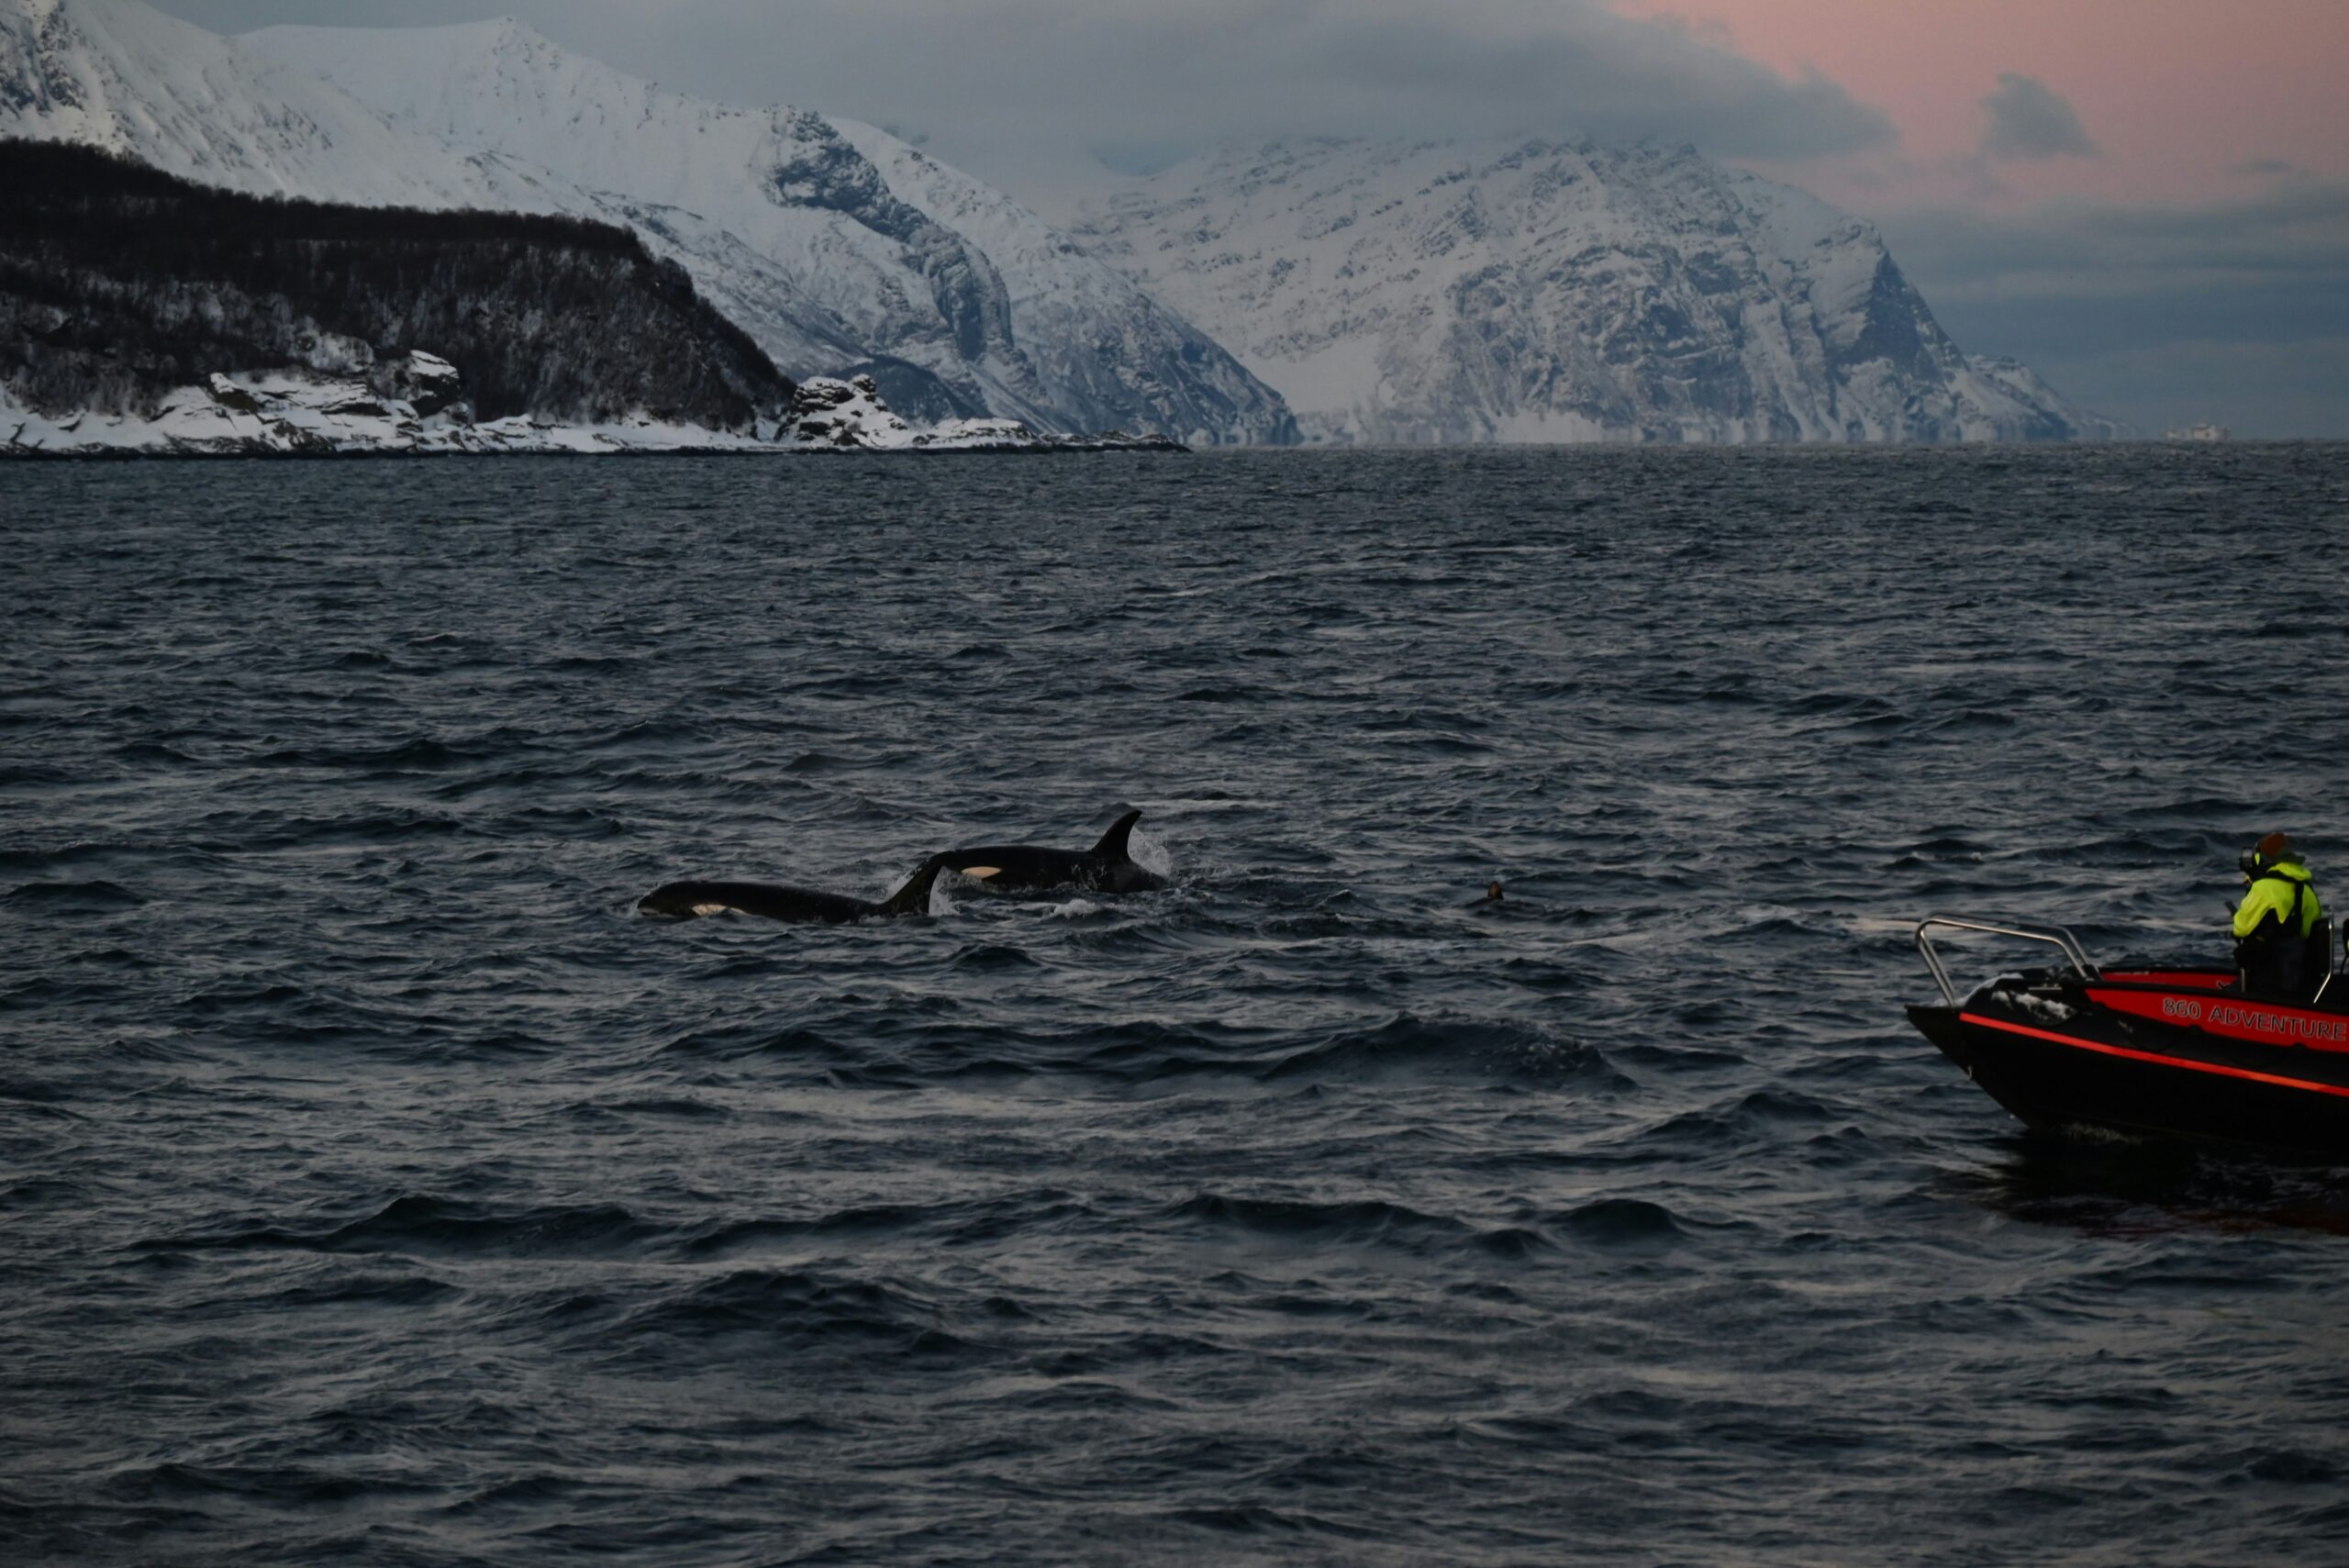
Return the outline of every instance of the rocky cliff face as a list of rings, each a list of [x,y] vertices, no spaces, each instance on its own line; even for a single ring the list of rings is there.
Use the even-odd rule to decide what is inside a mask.
[[[1969,359],[1950,340],[1871,227],[1799,192],[1711,163],[1690,150],[1538,141],[1514,144],[1324,142],[1231,150],[1164,173],[1093,208],[1076,238],[1217,336],[1286,398],[1313,439],[1380,441],[1931,441],[2075,439],[2114,434],[2112,426],[2077,413],[2022,365]]]

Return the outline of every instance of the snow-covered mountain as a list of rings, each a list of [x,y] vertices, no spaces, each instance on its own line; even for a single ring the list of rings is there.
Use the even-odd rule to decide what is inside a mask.
[[[1325,141],[1227,150],[1167,172],[1089,206],[1076,238],[1217,337],[1286,398],[1310,439],[1386,441],[1927,441],[2109,438],[2116,428],[2074,410],[2027,366],[1962,354],[1868,225],[1798,191],[1711,163],[1688,148],[1607,149],[1586,141],[1386,144]]]
[[[911,394],[902,366],[918,366],[945,385],[963,412],[988,411],[1058,429],[1138,424],[1205,440],[1278,439],[1286,429],[1280,403],[1209,339],[1005,196],[871,127],[785,107],[748,110],[679,95],[563,50],[514,21],[406,29],[273,28],[241,40],[254,52],[328,79],[393,120],[463,150],[493,153],[549,171],[625,215],[678,260],[785,367],[839,361],[834,345],[852,345],[898,376],[900,400]],[[764,265],[744,269],[742,250]]]
[[[1197,330],[1005,197],[874,129],[787,109],[740,110],[674,95],[562,50],[514,22],[398,30],[283,29],[226,40],[129,0],[0,0],[0,134],[87,142],[211,184],[347,203],[565,213],[632,226],[793,376],[871,373],[898,407],[919,417],[996,414],[1054,431],[1140,428],[1203,442],[1287,439],[1294,428],[1281,400]]]

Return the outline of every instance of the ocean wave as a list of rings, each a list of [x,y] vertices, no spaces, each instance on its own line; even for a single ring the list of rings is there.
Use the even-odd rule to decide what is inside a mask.
[[[1194,1195],[1166,1211],[1166,1218],[1190,1226],[1306,1242],[1400,1246],[1408,1250],[1431,1240],[1449,1240],[1464,1235],[1469,1229],[1460,1220],[1429,1215],[1386,1200],[1362,1199],[1320,1203],[1301,1200],[1236,1197],[1209,1193]]]
[[[79,882],[39,882],[19,884],[0,898],[0,904],[40,912],[46,916],[72,912],[110,912],[137,907],[148,902],[143,896],[119,884],[102,879]]]
[[[1612,1250],[1652,1252],[1670,1250],[1687,1239],[1687,1232],[1676,1216],[1663,1205],[1636,1198],[1605,1198],[1587,1203],[1555,1216],[1550,1223],[1584,1244]]]
[[[1282,1056],[1262,1068],[1261,1075],[1269,1082],[1297,1078],[1353,1082],[1396,1077],[1481,1078],[1540,1084],[1573,1081],[1588,1086],[1628,1087],[1629,1084],[1597,1046],[1524,1022],[1420,1018],[1405,1013],[1372,1029],[1345,1031]]]
[[[656,1362],[695,1359],[714,1340],[752,1340],[774,1351],[885,1355],[919,1362],[972,1363],[996,1354],[986,1343],[950,1331],[936,1307],[900,1288],[870,1280],[815,1270],[740,1269],[666,1293],[594,1331],[597,1345]]]
[[[411,1194],[395,1198],[367,1217],[310,1229],[273,1223],[250,1225],[219,1231],[144,1238],[132,1244],[141,1251],[280,1250],[363,1254],[464,1256],[604,1256],[635,1253],[669,1232],[617,1205],[541,1206],[504,1212],[470,1200]]]

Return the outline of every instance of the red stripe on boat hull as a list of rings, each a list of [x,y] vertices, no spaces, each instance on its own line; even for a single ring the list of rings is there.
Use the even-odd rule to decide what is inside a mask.
[[[2334,1085],[2089,1040],[1969,1013],[1960,1014],[1961,1023],[2046,1040],[2097,1053],[2345,1098],[2349,1098],[2349,1086]]]

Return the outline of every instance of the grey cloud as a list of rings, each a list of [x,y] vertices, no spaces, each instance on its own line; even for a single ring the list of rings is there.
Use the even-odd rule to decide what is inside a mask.
[[[2253,199],[2197,206],[2065,206],[2002,215],[1968,207],[1895,214],[1881,224],[1898,259],[1955,339],[1972,351],[2012,353],[2030,361],[2071,397],[2152,430],[2212,417],[2255,436],[2349,437],[2349,184],[2310,180],[2277,184]]]
[[[1097,147],[1196,150],[1223,140],[1302,135],[1438,136],[1585,132],[1603,139],[1688,140],[1716,154],[1791,161],[1891,144],[1898,137],[1887,117],[1817,72],[1788,78],[1698,28],[1622,17],[1597,0],[165,0],[168,9],[227,31],[286,20],[380,26],[513,13],[562,42],[678,88],[743,103],[793,102],[827,112],[929,130],[937,153],[1015,191],[1072,150]]]
[[[2208,420],[2227,425],[2238,437],[2272,439],[2341,439],[2349,430],[2349,337],[2277,343],[2203,339],[2170,343],[2153,350],[2128,349],[2084,351],[2051,347],[2032,362],[2062,393],[2080,406],[2132,423],[2146,436]]]
[[[1897,139],[1889,119],[1815,72],[1791,81],[1687,29],[1624,18],[1592,5],[1553,6],[1529,18],[1508,4],[1454,2],[1435,20],[1424,6],[1353,6],[1338,21],[1324,8],[1300,3],[1282,8],[1316,22],[1294,33],[1295,46],[1266,56],[1242,28],[1231,31],[1222,72],[1248,72],[1258,83],[1250,96],[1261,112],[1286,96],[1289,103],[1263,128],[1273,133],[1388,134],[1578,130],[1608,139],[1692,140],[1710,151],[1759,158],[1800,159],[1886,145]]]
[[[1915,211],[1888,217],[1881,225],[1898,247],[1904,267],[1928,266],[1952,298],[2025,294],[2054,297],[2161,292],[2186,281],[2200,285],[2228,283],[2249,286],[2288,279],[2349,282],[2349,183],[2308,181],[2273,186],[2254,198],[2194,206],[2072,205],[2000,215],[1969,207]]]
[[[1998,87],[1981,101],[1989,121],[1979,148],[1983,156],[1994,161],[2035,161],[2065,156],[2092,157],[2099,152],[2070,101],[2037,79],[2010,71],[2000,74]]]

